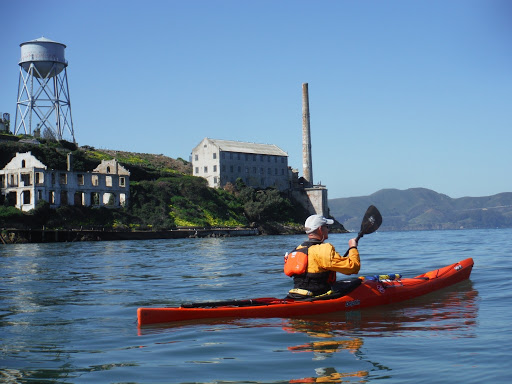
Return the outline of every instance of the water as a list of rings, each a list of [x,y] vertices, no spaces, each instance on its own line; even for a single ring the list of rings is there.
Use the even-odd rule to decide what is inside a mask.
[[[361,238],[362,274],[395,273],[412,276],[470,257],[474,258],[475,266],[470,280],[438,293],[393,306],[326,315],[304,319],[257,319],[216,321],[136,328],[136,308],[142,306],[171,306],[186,302],[273,296],[284,297],[292,281],[282,273],[283,254],[303,240],[304,236],[286,236],[50,244],[0,245],[0,383],[286,383],[290,382],[415,383],[508,383],[511,379],[512,337],[510,276],[512,271],[512,229],[418,232],[378,232]],[[337,234],[329,238],[341,254],[345,251],[350,234]]]

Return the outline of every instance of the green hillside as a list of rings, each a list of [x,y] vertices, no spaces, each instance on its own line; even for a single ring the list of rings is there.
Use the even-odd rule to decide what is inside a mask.
[[[115,158],[131,172],[129,205],[123,209],[97,208],[77,206],[63,206],[54,210],[49,208],[49,204],[43,201],[31,212],[23,214],[0,196],[0,227],[53,228],[100,227],[119,230],[161,230],[172,229],[180,226],[207,227],[258,227],[262,233],[294,233],[302,231],[302,225],[308,213],[285,195],[274,189],[257,190],[245,186],[242,182],[219,189],[209,188],[205,179],[192,176],[190,163],[182,159],[174,159],[161,155],[135,153],[111,150],[99,150],[88,146],[78,147],[74,144],[64,141],[58,142],[39,139],[39,143],[28,143],[14,140],[2,141],[0,136],[0,168],[4,167],[18,152],[30,152],[51,169],[66,169],[67,152],[73,153],[73,170],[86,172],[94,169],[101,161]]]
[[[368,196],[335,199],[329,200],[330,213],[349,230],[357,230],[360,224],[361,216],[369,205],[373,204],[378,207],[384,219],[380,230],[422,230],[445,229],[492,228],[512,227],[512,193],[503,193],[486,197],[475,197],[451,198],[428,189],[420,188],[414,188],[405,190],[391,189],[385,189]]]

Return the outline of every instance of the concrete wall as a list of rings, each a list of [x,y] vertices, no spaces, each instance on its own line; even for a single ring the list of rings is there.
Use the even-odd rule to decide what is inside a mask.
[[[328,203],[327,190],[324,186],[314,186],[316,187],[294,190],[292,193],[293,198],[299,202],[310,214],[318,214],[323,216],[328,217],[329,213]]]

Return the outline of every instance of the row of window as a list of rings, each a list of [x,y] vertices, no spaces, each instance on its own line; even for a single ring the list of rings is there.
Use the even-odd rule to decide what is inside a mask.
[[[243,182],[247,185],[254,187],[265,187],[269,186],[266,179],[262,177],[258,179],[254,177],[248,177],[246,178],[242,178]],[[214,185],[217,186],[219,185],[220,179],[219,177],[215,176],[213,180]],[[229,178],[231,179],[223,180],[223,183],[230,182],[235,183],[235,179],[233,178]]]
[[[258,168],[256,167],[252,167],[252,173],[254,174],[258,173]],[[231,173],[235,172],[234,167],[232,164],[230,167],[229,165],[229,170]],[[208,166],[204,166],[203,169],[203,173],[207,174],[208,172]],[[264,168],[260,166],[259,170],[259,174],[264,174]],[[268,175],[272,175],[272,168],[267,168],[267,173]],[[279,172],[278,168],[274,168],[274,175],[278,176]],[[242,172],[242,168],[241,166],[237,166],[237,172],[240,173]],[[200,172],[199,171],[199,167],[195,167],[195,173],[197,176]],[[250,173],[250,167],[245,167],[245,173]],[[213,165],[213,172],[217,172],[217,165]],[[285,170],[283,167],[281,170],[281,175],[284,176],[285,174]],[[222,168],[222,172],[226,172],[226,166],[224,165],[220,168]]]
[[[271,162],[272,157],[274,159],[274,163],[278,163],[278,159],[281,159],[280,163],[285,163],[285,157],[281,156],[268,155],[260,154],[261,155],[244,153],[232,152],[220,152],[221,159],[226,159],[228,156],[230,160],[234,159],[239,160],[245,159],[245,161],[257,161],[258,157],[262,163],[266,157],[267,162]],[[212,153],[213,159],[217,159],[217,152]],[[195,153],[195,161],[199,161],[199,155]]]
[[[12,187],[17,187],[18,185],[17,178],[15,174],[9,174],[7,178],[4,178],[4,175],[0,175],[0,184],[3,188]],[[26,173],[20,173],[20,179],[24,186],[32,186],[30,174]],[[35,184],[40,185],[44,184],[44,174],[41,172],[35,172]],[[59,184],[64,185],[68,184],[68,173],[59,173]],[[77,185],[85,185],[85,181],[84,174],[77,174]],[[99,186],[99,175],[91,175],[91,182],[93,186]],[[112,176],[105,176],[105,184],[108,188],[113,186]],[[126,187],[126,181],[125,177],[121,176],[119,178],[119,187]],[[51,183],[52,185],[56,184],[56,177],[55,173],[51,173]],[[6,185],[5,181],[8,181],[8,185]]]
[[[107,193],[101,194],[97,192],[92,192],[90,195],[90,205],[99,206],[101,201],[105,205],[111,206],[118,204],[124,206],[126,201],[126,195],[122,193],[118,195],[120,200],[116,203],[116,195],[112,193]],[[86,206],[85,193],[78,191],[74,193],[74,205],[79,205]],[[26,190],[21,192],[21,204],[24,205],[32,204],[31,199],[31,190]],[[17,205],[17,196],[16,192],[11,192],[7,195],[8,203],[13,206]],[[60,197],[59,205],[68,205],[68,193],[65,191],[61,191],[59,195]],[[49,191],[48,194],[50,204],[56,204],[57,191]],[[43,200],[43,193],[41,190],[37,190],[37,200]]]

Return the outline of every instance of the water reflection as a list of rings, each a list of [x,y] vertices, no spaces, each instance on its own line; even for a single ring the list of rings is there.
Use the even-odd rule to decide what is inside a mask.
[[[376,362],[368,360],[362,347],[368,337],[380,337],[403,336],[412,331],[417,338],[419,332],[429,337],[470,338],[475,337],[476,321],[478,314],[478,293],[473,287],[470,280],[447,290],[403,303],[366,310],[346,312],[336,314],[316,316],[308,319],[287,319],[282,326],[286,332],[307,334],[313,340],[307,343],[287,347],[292,352],[312,353],[312,360],[324,363],[338,353],[347,352],[355,356],[356,360],[368,361],[375,371],[384,371],[384,375],[388,375],[390,368]],[[370,372],[366,370],[347,372],[341,367],[320,367],[316,368],[317,377],[313,377],[289,380],[294,383],[303,382],[341,382],[350,377],[359,377],[361,382],[366,382]]]

